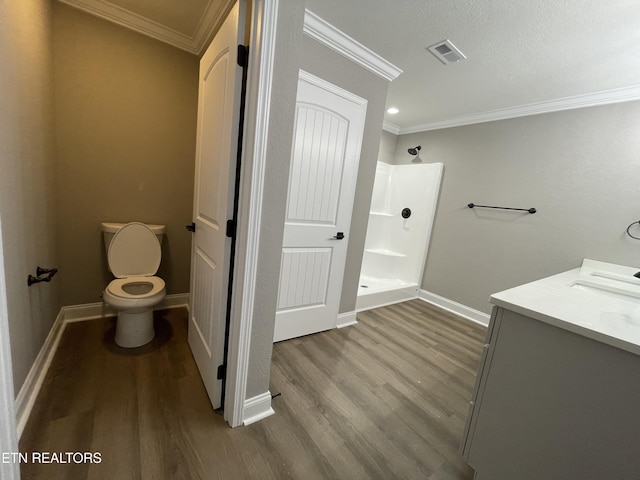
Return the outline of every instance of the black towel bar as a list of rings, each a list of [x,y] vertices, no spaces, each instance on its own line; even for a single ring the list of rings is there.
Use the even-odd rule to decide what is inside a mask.
[[[473,203],[469,203],[467,206],[470,208],[481,207],[479,208],[484,208],[501,209],[506,210],[525,211],[531,214],[535,214],[537,210],[535,208],[531,208],[527,209],[521,208],[501,207],[497,206],[477,205]]]

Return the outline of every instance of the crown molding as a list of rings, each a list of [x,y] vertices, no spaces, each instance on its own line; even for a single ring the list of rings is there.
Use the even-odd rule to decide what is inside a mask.
[[[401,130],[400,126],[394,123],[384,120],[383,123],[383,130],[384,130],[390,133],[397,135],[401,134]]]
[[[208,45],[215,32],[220,28],[234,4],[235,4],[235,0],[226,0],[226,4],[224,8],[213,9],[213,4],[214,2],[210,0],[198,25],[192,40],[194,49],[194,53],[202,54]]]
[[[640,100],[640,85],[568,97],[501,109],[458,117],[451,119],[418,125],[410,127],[399,127],[398,134],[408,134],[454,127],[488,122],[561,111],[620,103]]]
[[[190,36],[169,28],[159,23],[104,0],[57,0],[63,3],[98,17],[186,51],[193,54],[198,55],[204,50],[207,41],[224,18],[229,8],[215,9],[213,0],[210,0],[205,10],[194,35]]]
[[[377,75],[389,81],[395,80],[403,71],[355,40],[333,26],[309,10],[305,9],[303,33],[307,35],[315,40],[349,59]]]

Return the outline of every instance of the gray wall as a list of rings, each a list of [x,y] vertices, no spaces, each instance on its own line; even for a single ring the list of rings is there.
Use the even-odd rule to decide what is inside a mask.
[[[396,158],[397,163],[410,163],[411,157],[405,152],[408,147],[422,144],[421,158],[425,161],[444,162],[444,173],[439,204],[422,286],[426,290],[485,312],[490,312],[489,295],[498,291],[577,267],[585,257],[615,263],[640,266],[640,242],[625,235],[626,226],[640,218],[640,101],[581,109],[400,136],[397,143]],[[465,207],[471,203],[539,209],[534,215]]]
[[[112,277],[108,270],[100,226],[101,221],[120,222],[136,221],[168,225],[163,245],[163,258],[158,275],[165,280],[168,294],[189,292],[190,251],[191,237],[184,227],[192,216],[199,60],[196,56],[54,1],[54,74],[57,146],[57,207],[56,214],[63,304],[81,304],[101,301],[100,294]]]
[[[304,2],[300,0],[280,0],[278,10],[276,43],[270,111],[265,180],[258,261],[251,343],[246,396],[250,398],[263,393],[269,389],[270,369],[283,234],[296,95],[297,86],[298,64],[302,40],[302,29],[304,14]]]
[[[398,136],[392,133],[383,130],[380,139],[380,145],[378,157],[378,161],[389,164],[396,164],[396,156],[397,142]]]
[[[354,310],[377,158],[386,98],[387,82],[302,34],[305,0],[280,0],[279,5],[276,56],[271,107],[266,186],[263,201],[265,206],[262,219],[261,243],[252,338],[247,397],[258,395],[268,389],[268,384],[276,306],[292,138],[298,70],[302,69],[368,100],[367,114],[356,191],[340,308],[340,313]]]
[[[53,113],[52,96],[51,12],[48,0],[22,0],[0,2],[0,56],[2,63],[0,70],[0,173],[0,215],[2,222],[4,255],[14,386],[17,394],[52,325],[59,310],[58,289],[61,279],[59,275],[50,283],[42,283],[27,288],[27,274],[35,274],[36,266],[57,267],[54,232],[55,222]]]

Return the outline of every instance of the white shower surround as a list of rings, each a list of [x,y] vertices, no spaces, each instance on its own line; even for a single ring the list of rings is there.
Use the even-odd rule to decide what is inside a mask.
[[[355,311],[362,311],[390,304],[417,298],[424,267],[435,214],[443,167],[442,163],[395,165],[378,162],[377,166],[367,233]],[[401,214],[404,208],[411,209],[411,216],[405,220]]]

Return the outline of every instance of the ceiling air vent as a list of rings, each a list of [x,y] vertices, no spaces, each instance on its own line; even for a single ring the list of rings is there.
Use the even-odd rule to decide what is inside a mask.
[[[434,55],[434,56],[444,64],[456,63],[461,60],[466,59],[466,56],[459,50],[448,39],[426,48]]]

